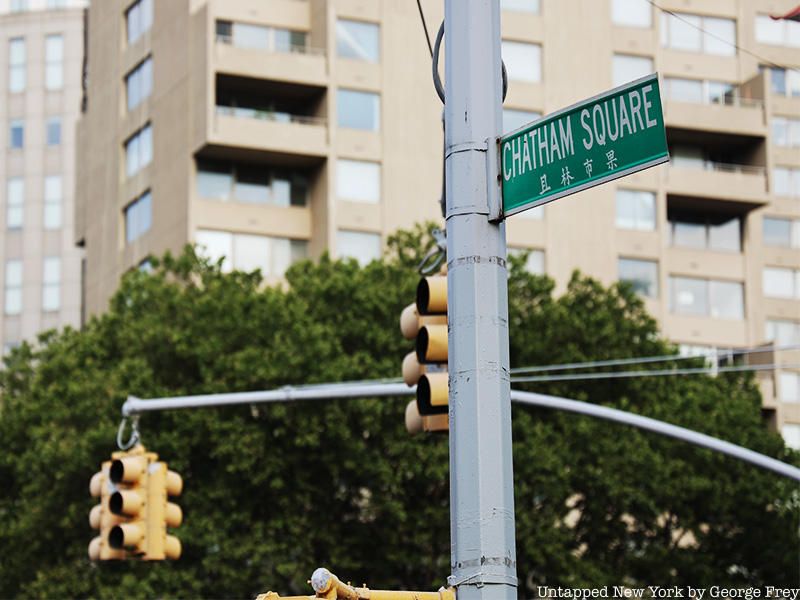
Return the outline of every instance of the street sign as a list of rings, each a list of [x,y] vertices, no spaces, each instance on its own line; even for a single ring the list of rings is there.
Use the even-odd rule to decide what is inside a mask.
[[[665,162],[669,160],[658,80],[658,76],[654,73],[549,115],[501,137],[500,159],[504,217],[550,202],[562,197]]]

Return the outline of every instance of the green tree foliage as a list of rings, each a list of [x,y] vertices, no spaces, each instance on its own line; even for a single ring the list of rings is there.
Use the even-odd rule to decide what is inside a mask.
[[[362,268],[352,261],[303,262],[290,269],[285,287],[264,287],[258,274],[226,273],[189,252],[157,261],[154,273],[130,272],[106,312],[82,329],[48,333],[34,346],[24,345],[10,354],[0,380],[0,597],[71,597],[128,598],[177,597],[251,597],[268,589],[308,594],[307,578],[316,566],[328,566],[347,579],[379,587],[434,588],[449,574],[449,492],[446,436],[408,436],[402,423],[406,399],[345,400],[155,413],[142,416],[143,443],[184,476],[182,558],[175,563],[89,562],[86,551],[90,540],[88,480],[114,448],[121,404],[129,393],[142,397],[266,389],[283,385],[396,376],[409,343],[399,335],[397,320],[402,307],[412,299],[417,278],[414,268],[430,239],[422,228],[395,235],[386,258]],[[531,597],[533,584],[787,584],[797,581],[797,489],[773,474],[676,442],[586,418],[515,406],[514,441],[518,569],[522,597]],[[516,366],[669,353],[640,300],[625,286],[604,287],[576,274],[561,297],[554,297],[552,281],[525,273],[521,260],[513,260],[509,285],[512,360]],[[610,405],[700,430],[788,461],[797,459],[760,421],[760,397],[750,375],[534,384],[519,387]]]

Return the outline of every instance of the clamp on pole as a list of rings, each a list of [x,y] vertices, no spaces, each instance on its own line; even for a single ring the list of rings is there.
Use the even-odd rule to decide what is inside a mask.
[[[129,418],[128,416],[123,416],[118,429],[116,441],[119,449],[123,451],[126,451],[141,442],[141,436],[138,427],[139,419],[139,415],[134,415],[130,417],[131,427],[131,433],[127,442],[122,441],[124,431],[128,422]]]

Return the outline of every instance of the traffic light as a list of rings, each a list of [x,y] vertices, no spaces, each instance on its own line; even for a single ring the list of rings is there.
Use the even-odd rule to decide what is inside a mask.
[[[166,463],[158,461],[158,455],[144,450],[143,446],[137,446],[129,451],[112,453],[112,460],[103,463],[101,471],[93,476],[89,486],[92,496],[101,498],[101,503],[93,508],[90,514],[90,526],[100,530],[100,535],[93,539],[89,547],[89,555],[91,560],[104,560],[134,558],[149,560],[177,559],[182,554],[179,539],[167,534],[167,527],[178,527],[182,520],[181,508],[167,500],[169,495],[178,496],[182,489],[182,480],[178,474],[168,470]]]
[[[417,400],[406,408],[406,425],[409,432],[426,431],[446,431],[448,406],[448,375],[447,371],[448,351],[447,304],[447,277],[440,275],[422,278],[417,287],[416,301],[403,310],[400,321],[401,331],[406,339],[416,339],[416,350],[405,357],[402,365],[403,379],[408,386],[417,386]]]

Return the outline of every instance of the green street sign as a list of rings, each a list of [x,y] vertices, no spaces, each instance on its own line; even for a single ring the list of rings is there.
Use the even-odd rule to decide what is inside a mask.
[[[669,160],[658,78],[654,73],[542,118],[502,137],[500,148],[500,172],[502,180],[503,212],[507,216],[544,204],[562,197],[665,162]]]

